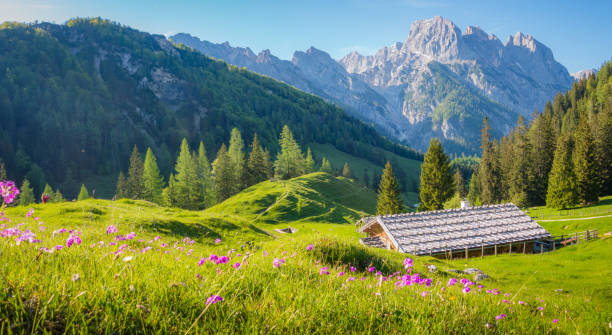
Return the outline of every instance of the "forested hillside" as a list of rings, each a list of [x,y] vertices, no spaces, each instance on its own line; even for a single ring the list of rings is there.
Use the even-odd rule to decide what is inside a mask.
[[[545,105],[543,112],[534,114],[533,120],[529,123],[521,118],[513,131],[499,141],[491,140],[486,121],[482,134],[482,154],[479,169],[472,177],[469,196],[474,203],[494,203],[510,200],[522,206],[545,204],[553,208],[566,208],[581,204],[597,203],[598,196],[612,194],[612,62],[608,62],[601,67],[597,74],[574,83],[571,89],[564,94],[559,94]]]
[[[313,143],[332,144],[339,150],[380,165],[381,150],[390,151],[401,157],[422,160],[421,154],[394,144],[378,134],[373,128],[348,116],[340,109],[316,97],[270,79],[214,60],[183,46],[172,45],[162,36],[148,34],[101,19],[74,19],[64,25],[3,23],[0,28],[0,158],[4,163],[9,178],[20,181],[26,176],[38,195],[47,182],[72,197],[76,195],[81,181],[94,176],[115,176],[121,171],[126,171],[133,146],[137,145],[141,150],[150,147],[156,155],[162,174],[167,176],[173,167],[182,137],[186,138],[193,148],[202,140],[211,156],[230,138],[230,129],[237,127],[249,144],[257,132],[260,142],[274,154],[279,150],[277,139],[284,124],[289,124],[299,144]]]

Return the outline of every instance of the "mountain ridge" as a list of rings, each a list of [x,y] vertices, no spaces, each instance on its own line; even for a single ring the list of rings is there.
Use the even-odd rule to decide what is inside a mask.
[[[249,65],[246,59],[252,59],[254,54],[242,59],[242,66],[290,84],[301,90],[317,95],[344,108],[348,113],[375,126],[389,136],[424,151],[430,137],[440,137],[451,152],[476,153],[479,146],[478,137],[472,134],[478,131],[483,117],[488,115],[496,136],[507,133],[514,125],[519,115],[529,117],[534,109],[542,109],[545,103],[557,93],[569,89],[573,79],[565,68],[555,60],[551,50],[532,36],[519,32],[508,37],[505,44],[496,36],[474,26],[469,26],[463,31],[450,20],[440,16],[414,22],[405,41],[381,48],[374,55],[364,56],[354,51],[336,61],[323,51],[313,48],[295,52],[291,61],[276,58],[265,64]],[[228,56],[236,52],[229,44],[210,44],[208,48],[201,46],[204,42],[190,35],[180,34],[168,38],[230,63],[238,61]],[[454,110],[447,115],[468,114],[471,121],[466,123],[464,119],[438,118],[440,108]],[[449,78],[449,70],[457,85],[447,92],[434,92],[433,86],[444,85]],[[216,49],[217,55],[212,55],[211,45],[226,47]],[[504,114],[503,120],[496,120],[490,116]],[[282,68],[287,70],[280,74],[270,68]],[[467,94],[459,99],[457,90]],[[443,78],[443,82],[436,82],[435,78]],[[451,134],[471,134],[458,137]],[[442,132],[442,128],[455,130]],[[439,64],[432,67],[432,61]]]

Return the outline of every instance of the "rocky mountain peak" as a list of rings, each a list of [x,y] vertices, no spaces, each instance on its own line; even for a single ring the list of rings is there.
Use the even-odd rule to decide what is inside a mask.
[[[459,54],[459,44],[462,34],[459,28],[451,21],[439,16],[430,19],[420,20],[413,23],[411,27],[410,33],[403,46],[402,51],[420,54],[436,59],[442,59],[447,60],[457,58]]]

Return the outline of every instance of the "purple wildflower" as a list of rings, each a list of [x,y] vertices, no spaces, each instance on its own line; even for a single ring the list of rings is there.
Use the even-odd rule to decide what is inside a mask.
[[[218,244],[221,243],[221,239],[220,238],[216,238],[214,242],[216,243],[214,244]]]
[[[241,264],[240,262],[236,262],[233,266],[233,268],[237,269],[240,268]]]
[[[280,266],[285,264],[285,262],[284,258],[278,259],[279,258],[275,258],[273,261],[273,267],[277,268],[281,267]]]
[[[215,254],[211,254],[208,259],[213,262],[216,262],[217,261],[219,257]]]
[[[75,235],[70,235],[66,242],[66,247],[70,248],[73,244],[79,245],[81,244],[81,240],[79,236]]]
[[[117,229],[114,225],[109,225],[106,230],[107,235],[108,234],[112,234],[117,233],[118,230]]]
[[[340,277],[344,275],[344,272],[339,272],[337,276]]]
[[[311,244],[309,244],[306,248],[307,251],[311,251],[313,249],[313,245]]]
[[[320,270],[320,275],[329,275],[328,267],[322,267]]]
[[[369,273],[376,271],[375,267],[373,266],[372,266],[368,268],[368,272],[371,272]]]
[[[455,278],[450,278],[448,281],[447,285],[448,287],[453,286],[457,283],[458,280]]]
[[[506,314],[501,314],[496,316],[496,320],[500,320],[506,317]]]
[[[15,198],[19,195],[20,192],[18,188],[16,187],[14,182],[12,181],[4,180],[6,181],[0,181],[0,196],[2,196],[5,204],[9,204],[13,202]]]
[[[555,318],[554,320],[553,318],[553,323],[557,323],[559,320]]]
[[[201,258],[198,262],[198,266],[202,266],[207,260],[207,258]]]
[[[406,258],[404,261],[404,265],[405,269],[407,269],[412,268],[413,264],[413,260],[410,258]]]
[[[351,273],[352,272],[356,272],[356,267],[352,266],[350,268]]]
[[[462,290],[464,294],[466,294],[470,292],[471,290],[469,286],[465,286]]]
[[[206,303],[207,305],[214,304],[218,302],[223,301],[223,298],[217,295],[212,295],[207,299]]]
[[[225,256],[221,256],[216,260],[216,264],[224,264],[229,262],[229,257]]]

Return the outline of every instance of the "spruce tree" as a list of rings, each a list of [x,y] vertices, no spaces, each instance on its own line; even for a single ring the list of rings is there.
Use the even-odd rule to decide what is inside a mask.
[[[168,185],[162,192],[162,196],[164,205],[170,207],[172,207],[177,206],[176,193],[176,181],[174,176],[175,175],[171,173],[169,178]]]
[[[391,164],[387,161],[383,173],[378,191],[377,210],[377,215],[398,214],[404,212],[404,209],[400,195],[400,188],[393,173]]]
[[[612,195],[612,112],[612,105],[605,110],[598,114],[598,125],[595,140],[597,151],[598,164],[600,172],[600,194],[605,195]]]
[[[540,114],[535,117],[529,131],[529,141],[531,145],[531,151],[529,156],[528,177],[529,182],[528,195],[530,205],[541,205],[545,204],[546,195],[548,187],[548,179],[554,156],[556,142],[556,138],[551,118],[545,114]]]
[[[370,188],[370,178],[368,173],[368,169],[366,168],[364,168],[363,179],[364,185],[368,188]]]
[[[575,146],[573,156],[573,160],[576,178],[578,196],[579,200],[582,204],[590,204],[598,201],[599,189],[599,173],[597,163],[596,150],[594,141],[590,126],[586,115],[581,118],[581,120],[575,132]]]
[[[6,180],[7,178],[7,174],[6,169],[4,163],[0,157],[0,181]]]
[[[319,171],[329,173],[333,173],[333,169],[329,161],[324,156],[322,159],[321,167]]]
[[[529,205],[528,191],[529,189],[529,172],[531,152],[531,146],[527,132],[527,128],[525,124],[525,120],[521,115],[517,122],[517,126],[514,132],[512,159],[509,163],[510,164],[508,176],[508,196],[512,203],[522,208]]]
[[[278,154],[277,159],[274,164],[275,172],[275,176],[280,179],[287,179],[299,176],[305,173],[305,160],[301,149],[295,140],[291,131],[287,125],[285,125],[281,133],[279,143],[282,151]]]
[[[90,198],[89,193],[84,184],[82,184],[80,191],[77,198],[78,201],[85,200]]]
[[[189,209],[200,209],[203,205],[203,197],[198,176],[196,158],[191,154],[189,146],[186,139],[183,139],[181,143],[179,156],[178,156],[175,167],[175,185],[176,195],[175,200],[178,207]]]
[[[274,169],[273,162],[272,162],[270,153],[266,147],[264,150],[264,163],[266,175],[266,179],[270,179],[273,175]]]
[[[499,202],[501,199],[500,192],[501,194],[500,186],[501,172],[500,170],[498,152],[497,154],[495,143],[491,142],[489,131],[490,129],[487,118],[485,116],[481,136],[481,144],[482,154],[479,166],[480,190],[480,199],[483,204],[491,204]]]
[[[572,139],[568,136],[561,136],[558,141],[554,155],[553,165],[549,177],[548,188],[546,202],[546,206],[555,209],[564,209],[574,206],[578,200],[576,177],[574,170],[572,159]]]
[[[347,162],[345,162],[342,172],[342,176],[346,178],[352,178],[352,176],[350,168]]]
[[[231,184],[233,177],[232,167],[231,163],[225,144],[223,144],[219,150],[216,157],[212,165],[215,182],[215,186],[218,200],[223,201],[230,197],[232,193],[233,188]]]
[[[438,210],[444,208],[444,203],[453,196],[455,189],[452,175],[450,172],[450,164],[448,156],[444,153],[441,142],[433,137],[430,142],[428,150],[424,157],[424,161],[421,167],[420,184],[420,191],[419,195],[420,201],[420,210]]]
[[[126,183],[127,197],[133,199],[142,199],[144,195],[143,170],[144,170],[143,163],[141,156],[136,145],[135,145],[132,152],[130,159],[130,164]]]
[[[162,193],[164,185],[164,181],[161,175],[157,164],[157,160],[155,156],[150,148],[148,148],[145,157],[142,176],[144,188],[142,193],[143,195],[143,199],[160,204],[162,203]]]
[[[247,164],[247,187],[255,184],[259,183],[268,179],[268,167],[265,161],[265,156],[264,151],[259,143],[258,139],[257,134],[255,134],[251,146],[251,152],[250,152]]]
[[[307,153],[305,161],[305,173],[310,173],[314,172],[315,164],[314,157],[313,159],[312,153],[310,147],[307,149]]]
[[[116,186],[116,190],[115,195],[116,199],[128,198],[129,192],[128,188],[127,181],[123,173],[124,172],[120,172],[118,178]]]
[[[464,180],[459,167],[457,166],[456,165],[455,171],[454,178],[453,176],[455,186],[456,188],[456,194],[460,197],[458,198],[463,199],[466,195],[465,189]]]
[[[59,189],[57,189],[54,196],[54,202],[59,203],[66,201],[63,195]]]
[[[35,202],[35,198],[33,190],[28,179],[24,179],[24,180],[21,186],[20,191],[18,203],[23,206],[31,204]]]
[[[472,174],[469,185],[469,190],[467,196],[468,199],[473,206],[477,206],[482,204],[480,200],[480,179],[478,174],[478,170],[477,170],[472,173]]]
[[[237,128],[233,128],[231,132],[230,141],[229,143],[228,154],[232,168],[231,196],[239,192],[244,188],[245,180],[245,168],[246,166],[244,148],[244,143],[240,132]]]
[[[212,178],[211,168],[203,142],[201,141],[199,145],[197,159],[197,163],[198,175],[201,185],[201,191],[203,195],[205,207],[210,207],[216,203],[216,193],[214,189],[213,176]]]

